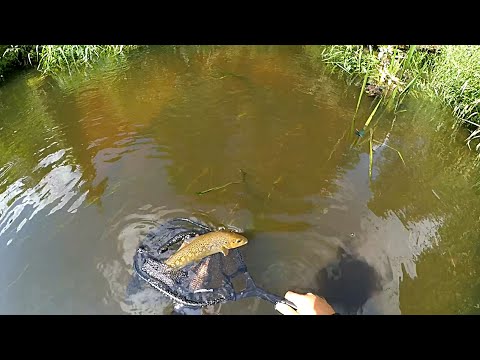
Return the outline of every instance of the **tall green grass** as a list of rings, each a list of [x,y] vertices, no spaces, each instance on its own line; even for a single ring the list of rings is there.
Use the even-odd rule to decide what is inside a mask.
[[[425,46],[374,45],[333,45],[329,46],[306,46],[305,50],[313,59],[322,61],[331,65],[332,71],[340,70],[353,80],[359,77],[364,79],[361,94],[365,93],[365,82],[383,88],[382,98],[385,106],[396,111],[408,93],[426,95],[436,99],[451,109],[459,124],[465,125],[472,133],[467,140],[468,145],[473,140],[480,141],[480,46],[476,45],[467,46],[459,45]],[[360,96],[352,125],[352,129],[361,99]],[[480,151],[480,144],[475,147]]]
[[[45,45],[41,47],[40,58],[38,65],[38,69],[44,73],[54,73],[67,70],[70,74],[74,70],[78,70],[85,67],[91,67],[93,63],[103,58],[123,56],[126,53],[138,47],[136,46],[112,45]]]
[[[314,59],[321,60],[332,66],[332,70],[339,69],[346,73],[353,80],[359,77],[363,77],[362,83],[350,129],[350,138],[354,137],[351,146],[360,146],[368,141],[369,163],[368,176],[372,178],[373,160],[373,142],[386,147],[396,152],[404,165],[405,163],[402,154],[396,149],[386,144],[387,138],[383,142],[374,139],[374,133],[377,122],[372,122],[381,104],[387,108],[392,109],[396,112],[399,106],[409,91],[417,86],[417,81],[431,64],[431,55],[424,51],[418,51],[417,46],[375,46],[349,45],[336,45],[332,46],[306,46],[305,51]],[[358,110],[365,93],[367,83],[377,89],[381,89],[377,102],[367,119],[362,121],[357,119]],[[362,139],[368,130],[369,136]],[[359,129],[355,130],[357,124]]]
[[[35,67],[44,74],[54,74],[65,71],[71,73],[90,66],[101,59],[120,57],[139,47],[134,45],[0,45],[0,76],[2,77],[14,68],[29,67]]]
[[[438,98],[446,105],[452,108],[456,117],[472,129],[477,129],[480,122],[480,46],[462,46],[443,46],[443,50],[436,60],[435,66],[430,75],[427,90],[430,95]]]
[[[332,45],[330,46],[306,46],[305,50],[312,58],[320,60],[332,66],[332,70],[341,70],[355,80],[358,76],[367,80],[363,82],[382,89],[382,95],[386,99],[385,103],[387,107],[396,109],[409,91],[414,89],[420,74],[424,74],[432,66],[435,55],[420,49],[416,46],[368,45]]]
[[[23,67],[28,66],[33,66],[35,62],[34,51],[34,47],[30,45],[0,45],[0,79],[4,80],[4,77],[14,69]]]

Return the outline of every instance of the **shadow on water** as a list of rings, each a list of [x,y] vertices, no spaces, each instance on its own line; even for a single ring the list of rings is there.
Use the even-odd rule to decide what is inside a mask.
[[[359,314],[363,313],[363,308],[367,301],[376,295],[382,290],[381,277],[374,267],[369,264],[359,256],[350,254],[340,248],[337,253],[337,257],[325,266],[319,269],[316,273],[310,286],[304,287],[292,287],[291,291],[302,293],[312,293],[324,297],[330,305],[334,308],[336,312],[343,314]]]
[[[330,264],[326,267],[321,269],[316,276],[317,286],[316,293],[321,295],[339,312],[347,314],[354,314],[360,312],[364,304],[377,292],[381,290],[380,278],[376,270],[365,261],[341,251],[338,261]]]

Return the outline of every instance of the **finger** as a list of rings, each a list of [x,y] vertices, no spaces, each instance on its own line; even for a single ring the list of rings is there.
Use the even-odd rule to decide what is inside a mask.
[[[285,299],[286,299],[292,302],[296,305],[298,306],[303,303],[305,302],[305,295],[296,293],[291,291],[288,291],[285,295]]]
[[[326,299],[322,296],[314,294],[310,292],[308,292],[307,295],[312,296],[318,298],[322,300],[324,300]]]
[[[275,310],[276,310],[282,314],[285,315],[298,315],[298,314],[294,309],[287,305],[283,303],[277,303],[275,306]]]

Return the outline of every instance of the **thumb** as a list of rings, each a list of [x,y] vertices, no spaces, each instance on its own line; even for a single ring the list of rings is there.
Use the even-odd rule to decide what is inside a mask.
[[[287,305],[283,303],[277,303],[275,306],[275,310],[276,310],[279,312],[284,315],[298,315],[297,311],[294,310],[294,309]]]
[[[296,293],[288,290],[284,297],[288,300],[294,303],[297,307],[302,305],[308,303],[308,297],[307,297],[303,294]]]

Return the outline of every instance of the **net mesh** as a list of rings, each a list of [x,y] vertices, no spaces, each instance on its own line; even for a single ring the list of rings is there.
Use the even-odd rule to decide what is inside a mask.
[[[198,262],[190,264],[179,270],[175,270],[162,263],[178,250],[182,244],[190,242],[195,236],[204,234],[216,230],[197,221],[183,218],[176,218],[168,221],[149,234],[139,245],[134,256],[134,268],[137,275],[156,289],[178,302],[186,306],[197,307],[207,306],[223,302],[236,300],[244,294],[248,284],[253,282],[247,273],[247,269],[239,250],[235,249],[230,250],[228,256],[218,253],[207,257]]]

